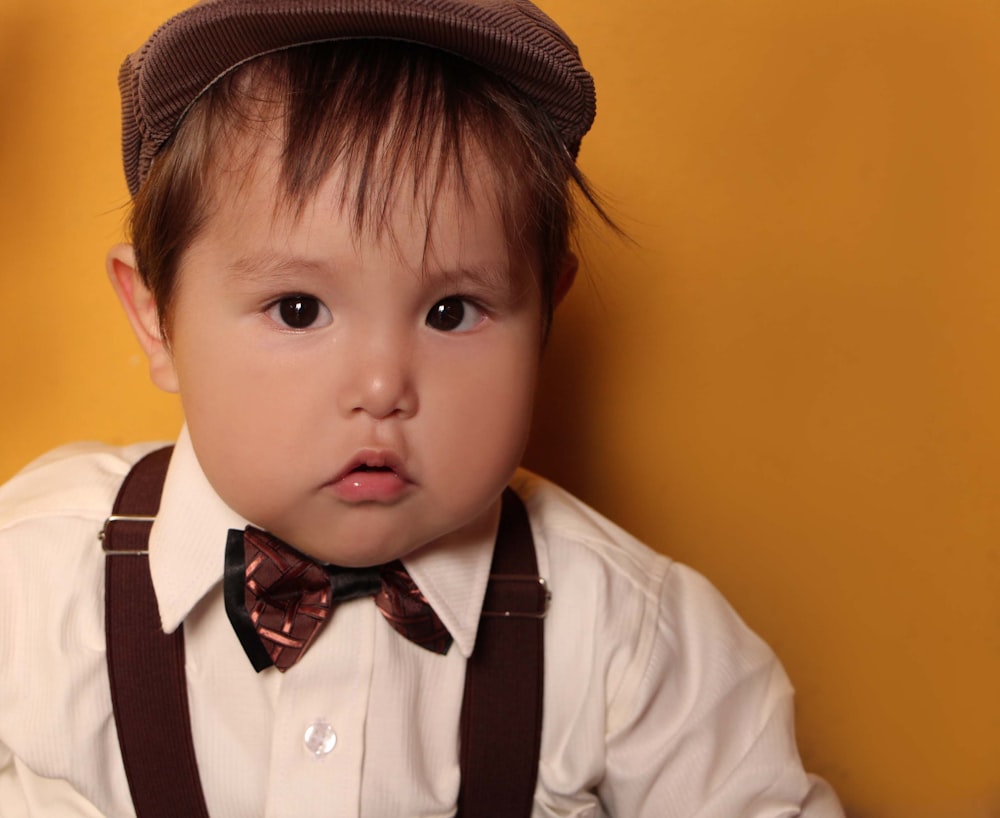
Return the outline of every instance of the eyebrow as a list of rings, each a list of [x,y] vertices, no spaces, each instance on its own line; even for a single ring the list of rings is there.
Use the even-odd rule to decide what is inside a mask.
[[[494,293],[509,299],[517,299],[526,292],[531,279],[530,271],[518,272],[506,261],[500,264],[475,264],[457,268],[439,267],[430,261],[416,273],[424,284],[454,290],[458,293],[465,291],[470,295]],[[276,252],[242,255],[225,267],[225,279],[233,285],[267,288],[281,288],[292,276],[332,276],[338,267],[326,259]]]
[[[225,266],[226,280],[234,283],[264,285],[281,282],[291,273],[304,273],[312,275],[329,275],[333,268],[326,260],[272,252],[242,256]]]
[[[426,280],[446,286],[460,289],[464,286],[468,286],[489,291],[512,291],[514,287],[516,276],[507,263],[502,265],[478,265],[456,269],[425,269],[422,274]]]
[[[335,268],[328,260],[273,252],[241,256],[225,267],[226,278],[236,283],[248,283],[262,285],[279,282],[292,273],[304,273],[314,275],[329,275]],[[431,263],[418,273],[425,282],[461,289],[467,287],[495,292],[513,293],[520,277],[506,263],[475,265],[458,268],[439,268]]]

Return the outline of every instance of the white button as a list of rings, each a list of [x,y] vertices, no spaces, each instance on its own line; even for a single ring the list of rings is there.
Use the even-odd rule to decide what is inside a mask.
[[[304,743],[308,750],[317,758],[327,755],[333,750],[337,742],[337,737],[332,725],[322,719],[316,719],[306,730],[304,736]]]

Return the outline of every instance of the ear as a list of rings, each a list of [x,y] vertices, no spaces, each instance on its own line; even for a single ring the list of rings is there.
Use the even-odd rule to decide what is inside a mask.
[[[151,378],[154,384],[164,391],[179,392],[177,376],[170,351],[162,332],[159,313],[153,295],[142,280],[137,270],[133,246],[126,244],[120,244],[111,248],[107,257],[107,270],[112,284],[141,347],[148,358]]]

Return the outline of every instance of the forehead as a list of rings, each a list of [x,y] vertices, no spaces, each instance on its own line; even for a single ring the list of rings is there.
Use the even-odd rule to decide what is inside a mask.
[[[388,260],[421,275],[467,275],[472,272],[497,284],[535,279],[534,262],[508,228],[495,170],[480,148],[471,142],[460,159],[438,155],[430,165],[394,164],[382,190],[371,199],[360,199],[364,193],[372,194],[351,164],[343,160],[333,163],[323,180],[310,191],[296,196],[289,191],[283,165],[286,146],[280,134],[268,129],[251,129],[233,135],[228,145],[220,145],[219,156],[206,180],[211,195],[206,220],[190,251],[212,253],[234,273],[251,274],[282,267],[290,261],[319,268],[327,264],[339,269],[364,266]]]

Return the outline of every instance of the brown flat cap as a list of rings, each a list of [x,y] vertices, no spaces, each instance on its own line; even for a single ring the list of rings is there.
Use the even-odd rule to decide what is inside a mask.
[[[241,64],[265,54],[302,44],[347,39],[390,39],[431,46],[469,60],[507,80],[550,116],[573,157],[595,116],[594,82],[580,61],[577,47],[549,17],[527,0],[204,0],[164,23],[138,51],[125,58],[119,76],[123,113],[123,155],[126,178],[133,197],[141,186],[158,151],[174,132],[191,106],[208,87]]]

